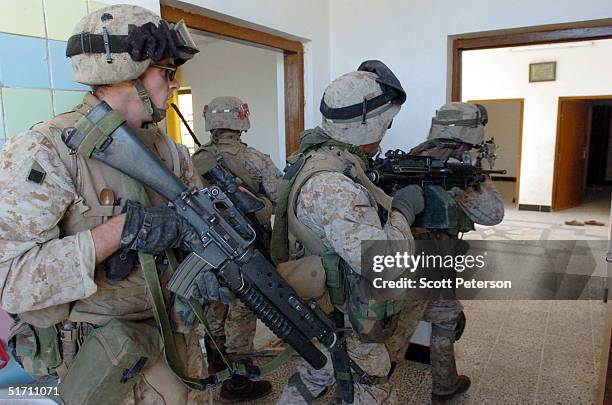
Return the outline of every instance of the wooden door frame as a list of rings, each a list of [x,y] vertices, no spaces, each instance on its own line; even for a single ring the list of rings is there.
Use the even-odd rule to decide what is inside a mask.
[[[183,19],[188,27],[215,35],[224,37],[262,47],[282,50],[284,57],[284,96],[285,118],[285,140],[286,154],[288,155],[297,149],[299,144],[299,135],[304,129],[304,57],[303,44],[298,41],[292,40],[239,25],[186,11],[182,9],[160,4],[162,18],[173,23]]]
[[[558,171],[560,163],[559,160],[560,140],[561,120],[561,106],[563,101],[569,101],[573,100],[578,101],[584,100],[585,101],[603,99],[612,99],[612,95],[599,95],[595,96],[576,96],[558,97],[557,120],[555,144],[554,163],[553,174],[552,195],[551,208],[553,211],[557,210],[558,206],[556,199]],[[588,118],[587,131],[589,134],[591,130],[592,108]]]
[[[478,36],[460,36],[452,40],[452,56],[451,101],[461,101],[462,59],[462,52],[469,50],[531,45],[551,43],[595,40],[612,38],[612,22],[606,21],[583,22],[564,24],[553,29],[544,27],[508,30],[507,33],[497,35],[485,34]]]
[[[523,130],[524,108],[524,98],[508,98],[504,99],[495,99],[473,100],[468,101],[471,103],[484,103],[507,102],[520,102],[520,118],[519,127],[518,150],[518,154],[517,171],[515,191],[515,206],[518,207],[519,205],[520,183],[521,159],[522,155],[522,142]]]

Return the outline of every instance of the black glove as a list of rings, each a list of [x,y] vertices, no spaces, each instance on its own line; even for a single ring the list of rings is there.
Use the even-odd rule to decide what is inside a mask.
[[[104,263],[105,275],[108,280],[115,281],[120,281],[125,279],[131,272],[134,268],[138,260],[138,252],[126,248],[117,250],[116,252],[106,259]]]
[[[186,221],[170,208],[166,206],[161,206],[143,209],[140,204],[132,201],[127,201],[125,209],[126,218],[121,237],[120,247],[151,254],[157,254],[169,248],[176,248],[187,242],[194,251],[201,250],[201,245],[194,230]]]
[[[179,42],[176,32],[170,29],[167,23],[163,22],[158,26],[150,22],[139,27],[132,25],[128,28],[127,45],[128,52],[134,61],[142,61],[146,59],[151,59],[156,62],[166,59],[176,59],[179,55],[177,45]]]
[[[221,286],[216,276],[209,270],[204,270],[199,273],[193,281],[188,291],[189,296],[197,300],[202,303],[205,301],[220,301],[227,305],[231,304],[235,298],[233,293],[226,287]]]
[[[422,188],[416,185],[409,185],[396,191],[393,197],[392,204],[392,208],[399,210],[411,226],[414,222],[415,218],[424,208],[424,200]]]

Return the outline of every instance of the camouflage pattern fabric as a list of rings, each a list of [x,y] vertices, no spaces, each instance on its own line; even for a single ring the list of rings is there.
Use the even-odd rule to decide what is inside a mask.
[[[459,301],[455,299],[440,299],[429,302],[425,313],[424,320],[432,323],[432,333],[430,342],[432,383],[433,381],[432,392],[435,394],[442,395],[452,393],[458,377],[454,355],[454,332],[459,314],[464,309]]]
[[[390,361],[384,345],[373,343],[362,343],[352,335],[347,341],[347,350],[350,357],[361,367],[371,375],[382,376],[386,375],[390,368]],[[311,395],[316,397],[322,393],[325,388],[332,387],[335,383],[333,367],[328,353],[324,350],[328,359],[327,363],[321,370],[316,370],[300,357],[297,362],[297,372],[304,385]],[[375,404],[395,404],[398,396],[389,383],[369,386],[362,384],[354,384],[354,404],[368,405]],[[287,384],[283,389],[276,403],[280,405],[303,405],[308,403],[295,385]]]
[[[227,353],[247,353],[253,351],[253,339],[255,335],[257,318],[242,302],[236,300],[228,306],[216,301],[209,304],[206,314],[206,318],[209,324],[213,336],[225,336],[226,347]]]
[[[314,175],[305,183],[300,192],[296,208],[296,215],[299,221],[319,236],[325,245],[333,250],[348,263],[352,270],[361,274],[361,240],[413,240],[407,220],[397,211],[393,209],[387,222],[383,227],[377,209],[373,204],[366,188],[360,185],[341,173],[331,172],[322,172]]]
[[[504,214],[504,204],[500,193],[496,189],[492,180],[487,176],[486,181],[480,184],[480,190],[475,190],[471,187],[463,193],[462,193],[455,198],[457,203],[471,220],[476,223],[487,226],[491,226],[499,224],[503,220]]]
[[[417,328],[419,323],[423,318],[429,302],[422,300],[405,300],[398,318],[398,325],[402,326],[396,328],[392,336],[385,341],[386,346],[392,362],[401,363],[405,360],[404,356],[410,343],[410,340]]]
[[[205,130],[210,131],[217,129],[229,129],[239,131],[245,131],[250,129],[249,112],[248,105],[238,98],[230,96],[214,98],[209,104],[204,107],[203,115],[205,119]]]
[[[236,131],[215,130],[211,136],[211,143],[203,146],[193,155],[193,162],[196,169],[200,175],[205,174],[210,168],[210,164],[207,157],[200,152],[216,149],[233,173],[242,178],[253,190],[258,191],[262,188],[266,197],[275,205],[278,198],[278,189],[282,174],[269,156],[254,148],[250,147],[241,141],[240,133]],[[242,166],[237,171],[234,167],[234,165]]]
[[[256,213],[257,218],[264,227],[269,225],[272,212],[272,206],[278,200],[278,187],[282,175],[269,156],[241,142],[240,131],[213,130],[210,144],[203,146],[193,157],[196,170],[203,176],[210,166],[208,151],[214,151],[223,157],[223,163],[253,189],[263,192],[261,196],[264,201],[269,200],[264,209]],[[237,300],[228,307],[219,302],[214,302],[209,305],[207,312],[207,318],[213,336],[226,336],[226,348],[228,353],[245,353],[253,350],[253,342],[256,326],[256,316],[239,301]]]
[[[0,173],[0,186],[3,191],[0,196],[0,206],[5,207],[0,213],[0,284],[3,288],[0,300],[0,307],[12,314],[44,308],[85,298],[96,292],[97,287],[94,281],[95,252],[90,230],[60,239],[58,223],[68,208],[78,196],[69,173],[54,150],[51,142],[38,132],[28,131],[12,137],[1,154],[2,166]],[[26,180],[35,161],[47,172],[41,184]]]
[[[71,305],[71,316],[79,303],[84,308],[92,309],[86,300],[104,288],[102,268],[95,271],[95,249],[89,228],[71,233],[66,231],[67,217],[84,216],[79,204],[94,189],[105,185],[86,183],[89,161],[79,162],[80,180],[78,184],[72,170],[76,170],[77,157],[61,150],[56,144],[62,129],[73,124],[82,116],[81,107],[99,102],[94,96],[88,93],[74,112],[59,116],[48,122],[36,125],[33,129],[12,137],[0,155],[2,162],[0,169],[0,186],[4,190],[0,195],[0,205],[5,208],[0,212],[0,307],[9,312],[25,314],[37,310],[44,311],[65,303]],[[107,315],[141,320],[151,315],[146,299],[144,280],[132,274],[127,280],[115,284],[133,294],[127,297],[106,295]],[[161,373],[170,377],[154,388],[168,391],[166,398],[187,398],[186,389],[161,359]],[[176,174],[190,186],[202,185],[195,173],[186,148],[179,148]],[[107,174],[103,181],[116,182],[120,174],[110,167],[102,166],[96,169]],[[137,308],[132,312],[123,312],[119,315],[112,314],[118,301],[132,305],[121,308]],[[197,358],[199,347],[192,345],[193,354],[184,358]],[[42,371],[43,365],[32,364],[30,368]],[[67,304],[61,320],[69,316]],[[32,176],[32,169],[43,175]],[[172,387],[180,387],[180,391],[172,391]],[[168,165],[175,159],[166,159]],[[27,348],[27,342],[23,342],[22,348]],[[98,192],[91,197],[97,200]],[[93,322],[86,319],[78,319],[84,322]],[[182,402],[171,400],[173,404]]]
[[[319,172],[312,176],[301,188],[296,207],[297,219],[319,236],[325,245],[332,249],[346,261],[355,273],[361,273],[360,253],[362,240],[413,240],[407,220],[398,211],[392,211],[386,224],[382,226],[376,205],[366,188],[340,173],[334,172]],[[378,377],[387,375],[390,369],[390,359],[384,343],[365,343],[360,341],[358,336],[352,335],[348,342],[348,355],[367,372]],[[333,367],[330,361],[322,370],[315,370],[300,359],[298,373],[310,393],[316,396],[326,387],[331,386],[334,382]],[[389,384],[370,386],[355,384],[355,403],[368,404],[395,403],[396,394]],[[295,387],[285,386],[277,404],[305,404],[305,400]]]

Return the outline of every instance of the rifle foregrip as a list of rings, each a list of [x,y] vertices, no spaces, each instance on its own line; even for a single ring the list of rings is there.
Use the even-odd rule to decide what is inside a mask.
[[[320,369],[326,364],[327,360],[324,354],[319,350],[296,329],[287,320],[258,290],[249,285],[239,291],[234,291],[237,297],[274,333],[292,347],[315,369]]]

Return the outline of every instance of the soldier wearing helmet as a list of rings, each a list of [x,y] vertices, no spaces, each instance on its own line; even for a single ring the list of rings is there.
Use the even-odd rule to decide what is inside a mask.
[[[173,248],[180,247],[191,231],[189,226],[168,208],[162,197],[108,166],[68,149],[61,140],[62,131],[81,122],[90,109],[103,101],[122,117],[142,141],[185,183],[195,187],[201,185],[186,148],[176,144],[154,124],[164,117],[167,100],[179,86],[174,77],[176,68],[198,52],[184,24],[171,25],[145,8],[128,5],[115,5],[100,9],[84,17],[77,25],[67,47],[75,80],[93,87],[81,103],[72,109],[11,138],[2,152],[3,165],[0,170],[1,204],[5,208],[0,215],[0,307],[17,316],[9,339],[15,356],[29,373],[40,381],[60,377],[59,393],[64,403],[71,404],[118,403],[131,397],[136,403],[184,404],[201,393],[190,394],[175,372],[199,373],[200,349],[192,334],[165,336],[163,341],[147,294],[155,284],[145,280],[145,274],[161,274],[162,286],[175,257]],[[136,251],[155,255],[150,263],[143,263]],[[173,319],[181,320],[181,312],[172,309]],[[175,356],[166,362],[170,348]]]
[[[402,362],[412,335],[420,319],[432,323],[432,333],[430,342],[433,386],[433,399],[443,399],[469,388],[469,378],[457,375],[454,357],[453,345],[465,326],[465,317],[462,312],[463,305],[455,299],[429,301],[417,301],[407,302],[400,316],[400,323],[407,326],[399,330],[386,343],[393,361]],[[409,154],[414,155],[429,156],[443,161],[471,159],[467,153],[471,149],[481,144],[484,139],[484,127],[488,121],[488,115],[484,105],[462,102],[452,102],[443,105],[432,119],[432,123],[427,140],[410,150]],[[471,187],[466,190],[455,187],[450,192],[460,208],[470,221],[483,225],[496,225],[503,219],[504,208],[500,195],[488,175],[477,190]],[[442,240],[457,239],[457,233],[442,229],[435,230],[413,229],[416,238]]]
[[[262,242],[261,251],[269,255],[269,242],[271,230],[271,216],[278,197],[278,186],[282,175],[269,156],[247,145],[241,137],[243,133],[250,129],[249,106],[237,97],[217,97],[204,106],[205,130],[211,133],[211,141],[200,147],[193,156],[194,165],[198,173],[204,176],[215,164],[221,164],[242,182],[242,186],[251,191],[264,204],[264,208],[254,214],[258,225],[258,241]],[[256,316],[241,302],[237,300],[228,306],[218,301],[210,304],[207,311],[207,317],[217,346],[222,352],[237,353],[252,352],[256,325]],[[220,392],[220,400],[227,402],[257,399],[269,394],[273,388],[268,381],[250,381],[245,377],[237,375],[224,382]],[[206,341],[209,373],[213,374],[226,368],[225,364],[217,353],[215,347],[207,336]]]
[[[347,354],[369,376],[365,378],[341,371],[334,358],[322,370],[315,370],[302,360],[280,396],[278,403],[304,404],[323,395],[328,388],[337,383],[337,400],[362,404],[393,403],[397,397],[386,379],[392,365],[384,342],[396,326],[397,306],[392,302],[365,301],[352,287],[362,278],[361,253],[361,240],[401,240],[413,250],[413,238],[409,227],[423,207],[423,197],[421,188],[412,186],[399,190],[395,197],[391,198],[369,181],[365,173],[367,157],[378,149],[378,145],[406,99],[406,95],[399,81],[387,66],[378,61],[366,61],[355,71],[340,76],[327,87],[322,97],[320,110],[323,116],[321,127],[305,131],[300,138],[300,149],[290,157],[280,193],[286,200],[278,205],[286,207],[286,212],[276,211],[272,242],[272,257],[279,265],[279,269],[299,292],[298,285],[309,283],[313,298],[334,318],[337,327],[350,327],[353,331],[346,343]],[[289,263],[289,230],[305,251],[305,258]],[[311,263],[310,267],[296,265],[300,263]],[[324,272],[324,277],[315,277],[318,272]],[[312,260],[312,256],[319,256],[320,260]],[[319,286],[313,280],[323,280]],[[286,271],[285,266],[295,269]]]

